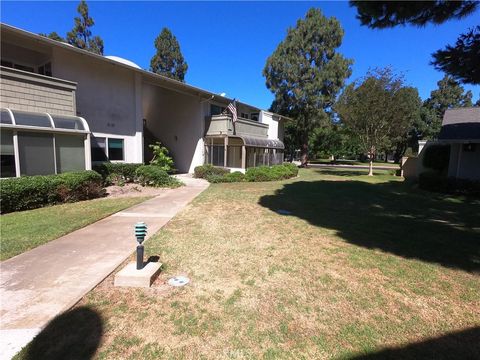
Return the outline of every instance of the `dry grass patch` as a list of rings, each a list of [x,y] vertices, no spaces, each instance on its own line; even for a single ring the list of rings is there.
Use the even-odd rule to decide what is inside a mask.
[[[214,184],[147,243],[147,254],[159,255],[166,268],[150,290],[113,288],[111,277],[85,297],[80,305],[94,309],[104,318],[105,330],[96,357],[100,359],[213,359],[352,358],[375,353],[386,347],[396,347],[392,354],[404,358],[418,353],[417,343],[431,338],[433,342],[419,347],[433,358],[440,358],[455,351],[459,354],[480,356],[480,348],[470,339],[480,325],[480,279],[475,258],[478,253],[478,233],[470,216],[479,204],[461,200],[454,204],[443,198],[435,198],[435,210],[428,212],[432,195],[415,191],[386,174],[372,180],[364,176],[327,175],[315,170],[303,170],[299,179],[270,183]],[[459,231],[472,258],[457,259],[465,253],[452,247],[447,246],[429,218],[438,217],[458,223],[461,217],[461,231],[440,224],[439,232]],[[188,275],[192,281],[186,288],[174,289],[164,284],[167,279],[178,274]],[[404,230],[389,218],[397,213],[414,214],[413,218],[400,223]],[[405,236],[415,227],[421,237],[432,234],[421,243],[412,235],[416,249]],[[287,216],[276,213],[275,208],[293,211]],[[466,330],[451,341],[446,334]],[[435,253],[425,254],[435,243],[439,248]],[[424,218],[415,215],[423,210]],[[449,248],[450,254],[441,253]]]

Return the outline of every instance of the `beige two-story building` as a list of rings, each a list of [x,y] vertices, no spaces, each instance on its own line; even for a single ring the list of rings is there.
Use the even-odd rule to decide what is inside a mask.
[[[160,141],[169,149],[179,172],[192,172],[194,167],[206,163],[242,170],[252,166],[283,163],[283,117],[242,102],[237,102],[238,121],[233,123],[231,114],[224,110],[232,99],[144,70],[132,62],[116,56],[102,56],[7,25],[1,24],[0,106],[1,110],[1,177],[58,173],[91,168],[93,163],[106,161],[133,163],[147,163],[152,158],[147,145]]]

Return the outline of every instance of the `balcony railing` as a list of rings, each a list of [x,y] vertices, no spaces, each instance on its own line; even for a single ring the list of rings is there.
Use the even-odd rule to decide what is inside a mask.
[[[251,136],[261,138],[268,138],[268,125],[251,120],[242,118],[239,117],[234,125],[230,115],[214,115],[206,118],[207,126],[207,130],[206,135],[211,136],[219,135],[238,136]]]

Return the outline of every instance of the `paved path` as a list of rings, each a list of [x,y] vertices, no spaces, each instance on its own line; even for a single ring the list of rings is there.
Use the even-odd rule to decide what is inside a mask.
[[[134,224],[139,221],[146,221],[149,235],[153,235],[209,185],[206,181],[192,178],[187,175],[178,176],[187,185],[176,189],[170,189],[158,196],[133,207],[129,208],[67,235],[0,263],[0,359],[9,359],[32,339],[55,316],[71,307],[129,257],[135,249],[136,243],[133,234]]]
[[[313,164],[309,163],[307,167],[318,168],[332,168],[361,169],[369,169],[369,165],[359,165],[337,164]],[[400,169],[399,166],[387,166],[377,165],[373,164],[373,170],[396,170]]]

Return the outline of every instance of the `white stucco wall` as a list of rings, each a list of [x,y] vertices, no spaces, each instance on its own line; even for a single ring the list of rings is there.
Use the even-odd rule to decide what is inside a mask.
[[[282,141],[283,141],[283,125],[278,117],[273,115],[272,113],[264,111],[260,111],[260,122],[269,125],[268,134],[268,139],[276,140],[278,139]]]
[[[201,102],[201,98],[183,94],[144,82],[142,91],[143,93],[143,112],[147,127],[169,150],[175,162],[175,167],[181,172],[193,172],[195,167],[204,163],[204,145],[203,138],[205,130],[205,117],[209,111],[209,102]]]
[[[60,48],[53,48],[52,67],[53,76],[77,82],[76,103],[77,115],[84,117],[88,123],[94,136],[104,136],[124,139],[125,162],[132,163],[143,163],[143,137],[142,133],[143,127],[143,109],[141,104],[142,94],[141,76],[128,69],[99,60],[69,52]]]

